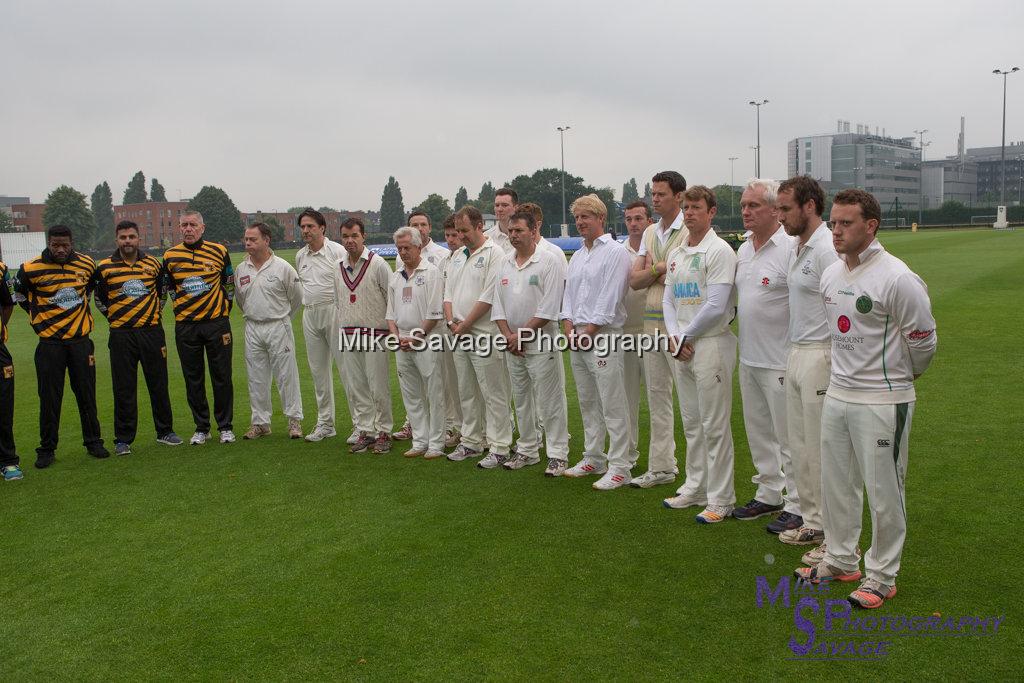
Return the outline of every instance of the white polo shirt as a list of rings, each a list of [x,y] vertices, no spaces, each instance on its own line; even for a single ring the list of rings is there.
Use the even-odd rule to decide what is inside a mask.
[[[514,248],[511,244],[508,235],[500,229],[500,225],[496,223],[485,231],[485,235],[488,237],[507,254],[514,252]]]
[[[470,251],[469,247],[462,247],[453,258],[445,284],[444,302],[451,303],[454,320],[464,320],[477,302],[493,304],[494,289],[498,273],[505,256],[504,252],[490,238],[486,238],[483,244],[475,251]],[[497,331],[489,312],[477,319],[472,328],[472,333],[479,335],[496,335]]]
[[[420,263],[410,277],[403,263],[390,277],[386,319],[395,322],[401,335],[406,336],[414,329],[422,329],[423,320],[443,320],[442,304],[443,298],[443,277],[438,268],[424,259],[421,254]],[[429,336],[437,334],[443,326],[435,325]]]
[[[628,251],[609,234],[605,233],[595,240],[590,250],[583,243],[570,259],[561,314],[561,319],[568,319],[576,326],[592,324],[602,327],[622,328],[626,320],[625,297],[632,258]]]
[[[804,247],[795,246],[790,255],[788,270],[790,320],[788,331],[790,343],[828,342],[830,337],[820,293],[820,283],[821,275],[829,265],[840,259],[832,243],[832,232],[824,222],[818,226]]]
[[[322,247],[316,251],[310,250],[308,244],[297,251],[295,258],[296,269],[302,288],[303,304],[307,306],[319,304],[336,302],[336,292],[337,262],[346,257],[346,252],[340,244],[325,238]]]
[[[751,231],[747,234],[737,253],[736,287],[738,295],[739,347],[740,361],[748,366],[782,371],[786,369],[788,356],[789,294],[787,281],[790,252],[794,247],[795,238],[788,236],[780,224],[775,232],[759,249],[755,250]]]
[[[303,296],[302,288],[295,270],[289,263],[271,253],[270,258],[258,267],[254,265],[248,254],[234,273],[235,287],[235,302],[241,307],[245,320],[253,322],[266,322],[287,319],[301,308]]]
[[[710,285],[717,284],[735,285],[737,256],[731,247],[710,228],[699,244],[692,247],[684,243],[671,252],[667,259],[668,271],[666,275],[663,302],[666,307],[672,306],[679,331],[684,331],[707,300],[707,290]],[[700,336],[708,337],[725,333],[729,328],[736,301],[736,292],[733,286],[726,310],[718,320]]]
[[[499,271],[495,293],[491,320],[505,320],[513,331],[524,328],[531,318],[543,318],[551,321],[537,331],[537,337],[552,337],[557,334],[557,321],[559,316],[564,282],[558,258],[538,246],[533,255],[523,264],[519,266],[515,252],[505,258]],[[523,346],[526,353],[538,353],[537,341]]]
[[[537,244],[538,249],[551,253],[556,259],[561,270],[561,274],[563,281],[567,272],[569,259],[561,248],[556,245],[542,236]]]
[[[684,225],[683,220],[683,213],[681,209],[667,229],[664,225],[663,219],[649,227],[654,231],[655,236],[663,246],[669,239],[672,231],[682,229]],[[637,252],[639,256],[647,256],[646,246],[642,240],[640,249]]]
[[[421,252],[421,257],[431,264],[440,269],[445,259],[450,253],[448,249],[431,240],[428,244],[422,247]]]

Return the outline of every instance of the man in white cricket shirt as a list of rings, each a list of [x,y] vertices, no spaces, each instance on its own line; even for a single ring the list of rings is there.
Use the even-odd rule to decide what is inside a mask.
[[[533,216],[537,226],[536,243],[539,250],[548,252],[555,256],[562,270],[562,274],[563,280],[568,267],[568,258],[563,249],[544,237],[541,233],[544,223],[543,211],[539,205],[531,202],[527,202],[517,205],[516,212],[525,212],[529,213]]]
[[[634,463],[626,405],[621,396],[623,381],[623,355],[618,338],[626,319],[625,299],[630,267],[630,253],[604,230],[608,209],[596,194],[579,197],[572,205],[571,210],[583,243],[570,259],[561,313],[565,334],[569,341],[571,365],[576,384],[584,431],[584,452],[580,462],[565,471],[564,476],[579,477],[599,474],[604,475],[592,485],[596,490],[613,490],[629,483]],[[606,435],[608,439],[608,451],[604,451]]]
[[[697,522],[708,524],[720,522],[731,514],[735,501],[734,476],[734,449],[731,429],[732,381],[736,360],[737,341],[728,326],[735,313],[736,298],[734,286],[737,258],[731,247],[712,230],[711,225],[717,207],[714,193],[705,186],[693,186],[684,193],[683,214],[688,233],[687,240],[669,255],[663,303],[666,326],[682,369],[676,378],[687,446],[684,483],[676,496],[665,501],[665,506],[677,509],[693,505],[708,505],[696,518]]]
[[[453,351],[446,348],[441,353],[440,361],[443,368],[443,383],[445,395],[446,415],[445,449],[455,448],[461,441],[461,434],[463,417],[459,393],[457,372],[455,367]],[[439,266],[442,276],[443,284],[447,282],[451,265],[454,257],[462,245],[461,237],[455,226],[455,214],[450,214],[444,222],[444,233],[449,253]],[[442,322],[440,333],[446,337],[451,337],[451,330]]]
[[[509,224],[509,238],[516,252],[506,257],[498,274],[492,317],[508,344],[506,359],[520,432],[515,456],[503,465],[507,469],[514,470],[537,464],[540,460],[541,433],[538,427],[538,413],[544,416],[544,428],[548,461],[545,476],[561,476],[567,468],[568,452],[567,411],[565,388],[557,367],[562,363],[561,355],[554,346],[564,282],[561,264],[554,255],[539,248],[536,242],[538,228],[532,213],[521,211],[512,215]]]
[[[394,234],[394,240],[402,266],[391,277],[386,318],[391,334],[399,339],[400,349],[396,355],[399,382],[406,410],[412,425],[412,446],[403,455],[410,458],[422,456],[429,460],[444,456],[444,422],[445,412],[443,383],[439,352],[427,347],[427,339],[436,335],[438,322],[443,319],[443,281],[440,271],[421,255],[421,233],[417,228],[401,227]]]
[[[646,291],[627,288],[624,303],[627,315],[622,334],[623,338],[631,338],[635,348],[623,351],[623,368],[631,447],[634,463],[638,458],[640,392],[643,375],[642,357],[639,352],[639,343],[644,331],[644,314],[646,303]],[[636,201],[624,209],[624,218],[628,238],[623,244],[631,256],[631,272],[646,259],[638,253],[642,246],[642,238],[646,229],[652,222],[649,208],[643,201]],[[641,481],[639,477],[631,480],[630,485],[634,481]]]
[[[338,264],[340,276],[338,297],[340,336],[340,357],[352,421],[360,436],[349,450],[354,453],[370,450],[380,455],[391,450],[391,430],[393,423],[390,391],[389,354],[385,349],[373,347],[375,341],[390,334],[385,320],[388,291],[392,270],[385,259],[374,254],[365,247],[365,226],[359,218],[351,217],[341,224],[341,241],[347,255]]]
[[[518,201],[518,194],[512,188],[504,187],[495,192],[494,209],[496,220],[496,224],[486,230],[485,235],[489,238],[507,254],[511,254],[514,250],[509,240],[508,231],[508,225],[511,215],[515,212]]]
[[[449,250],[433,241],[431,235],[431,225],[429,215],[417,209],[411,212],[408,217],[408,226],[417,230],[421,237],[421,256],[429,263],[440,269],[443,263],[450,255]],[[412,438],[412,431],[410,421],[408,417],[404,421],[402,428],[392,434],[394,440],[408,440]]]
[[[838,259],[829,228],[821,219],[825,196],[818,182],[807,176],[789,178],[781,183],[777,201],[779,217],[788,235],[798,238],[789,260],[787,282],[789,289],[790,320],[788,333],[790,344],[786,373],[787,430],[800,507],[800,515],[783,513],[767,527],[770,532],[778,533],[780,541],[795,545],[821,545],[826,541],[822,516],[821,461],[821,412],[830,373],[829,332],[820,295],[820,278],[825,269]],[[815,563],[823,557],[824,548],[820,547],[805,553],[806,562]]]
[[[926,285],[904,262],[887,252],[876,238],[882,209],[872,195],[861,190],[844,190],[836,195],[830,215],[834,244],[841,260],[829,266],[821,276],[821,291],[832,341],[831,375],[822,416],[822,477],[825,529],[828,544],[824,559],[815,567],[797,569],[797,576],[812,581],[852,581],[860,577],[857,543],[860,537],[865,487],[871,516],[872,542],[864,557],[866,577],[848,599],[855,606],[873,610],[894,596],[906,530],[905,487],[910,429],[916,401],[914,382],[928,368],[937,347],[937,334]]]
[[[794,241],[779,224],[776,203],[779,183],[773,180],[755,179],[748,183],[742,194],[740,205],[746,236],[737,253],[738,261],[736,283],[738,298],[739,346],[739,380],[747,439],[756,473],[752,480],[757,487],[753,498],[745,505],[734,510],[732,515],[739,520],[752,520],[783,510],[794,516],[800,514],[797,490],[787,439],[785,373],[788,350],[789,296],[787,281],[789,256]]]
[[[283,411],[288,420],[290,439],[303,438],[301,422],[303,415],[291,319],[302,306],[302,288],[294,268],[284,260],[274,255],[270,248],[271,231],[264,223],[254,223],[244,231],[244,244],[247,255],[235,272],[235,299],[245,317],[245,354],[251,410],[251,424],[243,439],[255,439],[271,434],[271,380],[276,380]]]
[[[652,177],[652,202],[656,213],[660,215],[660,220],[646,228],[638,255],[643,256],[643,261],[636,261],[630,276],[630,288],[645,293],[644,332],[648,337],[666,336],[663,309],[663,300],[668,255],[686,239],[688,232],[683,222],[682,203],[687,181],[677,171],[662,171]],[[674,482],[678,474],[674,435],[675,415],[673,399],[673,387],[681,368],[668,349],[646,351],[643,357],[644,377],[647,394],[650,422],[647,471],[630,482],[632,487],[646,488]]]
[[[337,297],[338,264],[346,254],[342,246],[326,237],[326,220],[319,211],[309,208],[298,215],[298,226],[305,245],[296,253],[295,261],[298,277],[301,284],[304,309],[302,324],[308,364],[312,375],[317,406],[317,425],[304,439],[309,442],[317,442],[335,436],[335,397],[332,367],[337,363],[340,377],[340,360],[338,356]],[[358,434],[353,434],[352,443]]]
[[[492,347],[498,330],[491,318],[495,285],[505,254],[484,232],[483,215],[474,207],[466,206],[456,214],[456,225],[464,245],[453,258],[445,285],[444,312],[448,327],[456,337],[465,336],[453,352],[457,372],[463,419],[460,445],[447,458],[457,461],[481,455],[486,440],[489,449],[488,454],[477,463],[483,469],[496,468],[508,459],[512,439],[511,390],[503,356]]]

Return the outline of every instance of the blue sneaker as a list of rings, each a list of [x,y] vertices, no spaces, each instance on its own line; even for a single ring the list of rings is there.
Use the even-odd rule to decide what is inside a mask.
[[[131,452],[130,444],[121,442],[115,442],[115,454],[118,456],[130,455],[132,451]]]
[[[4,481],[11,481],[23,479],[23,475],[22,471],[18,465],[9,465],[2,468]]]
[[[766,529],[769,533],[778,534],[794,529],[800,529],[803,525],[803,518],[799,515],[795,515],[784,511],[775,519],[768,523]]]
[[[157,442],[160,444],[170,446],[177,446],[182,444],[183,442],[181,438],[173,432],[170,432],[157,438]]]
[[[770,505],[754,499],[753,499],[743,506],[735,509],[732,514],[733,517],[740,520],[751,520],[780,511],[783,507],[781,504],[777,505]]]

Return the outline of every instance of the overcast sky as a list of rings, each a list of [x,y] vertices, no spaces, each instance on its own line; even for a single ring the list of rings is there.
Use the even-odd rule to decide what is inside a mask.
[[[461,184],[475,197],[481,185],[560,164],[558,125],[571,125],[565,139],[566,170],[597,186],[621,187],[632,176],[642,184],[657,170],[679,169],[691,184],[729,182],[732,155],[738,184],[752,175],[756,117],[750,99],[770,99],[761,111],[762,176],[784,177],[786,142],[796,136],[834,132],[837,118],[884,128],[890,136],[908,136],[925,127],[928,159],[955,153],[961,115],[966,116],[968,147],[1000,144],[1002,81],[991,70],[1024,65],[1024,4],[1018,0],[947,3],[891,1],[722,3],[645,0],[606,2],[435,0],[431,2],[235,2],[209,1],[55,2],[4,0],[0,25],[3,103],[0,113],[0,195],[27,195],[39,203],[58,184],[70,184],[88,195],[103,180],[110,182],[117,203],[135,170],[159,178],[171,199],[190,196],[207,183],[224,188],[243,211],[274,211],[301,204],[377,210],[388,175],[398,178],[407,209],[434,191],[451,200]],[[1007,141],[1024,139],[1024,76],[1024,71],[1009,77]]]

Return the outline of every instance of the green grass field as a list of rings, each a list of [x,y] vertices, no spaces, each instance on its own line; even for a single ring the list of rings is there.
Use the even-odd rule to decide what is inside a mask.
[[[587,480],[545,479],[540,466],[517,472],[479,470],[470,462],[403,460],[397,447],[389,456],[349,455],[342,442],[350,426],[339,389],[339,438],[318,444],[288,441],[283,418],[274,418],[274,436],[257,442],[170,449],[156,445],[144,389],[134,455],[98,461],[85,456],[71,389],[66,390],[58,462],[45,472],[33,469],[38,409],[32,356],[36,341],[23,311],[15,311],[9,342],[17,377],[16,436],[26,478],[0,485],[0,568],[4,589],[0,612],[0,680],[51,679],[705,679],[752,680],[825,678],[1006,680],[1019,677],[1022,648],[1018,542],[1013,541],[1020,478],[1022,365],[1016,343],[1024,323],[1019,300],[1024,286],[1024,232],[971,231],[885,234],[886,246],[928,282],[940,339],[936,361],[919,382],[907,487],[909,530],[897,597],[879,611],[883,615],[1006,616],[996,635],[971,637],[889,637],[889,657],[874,661],[824,662],[790,661],[789,638],[806,639],[794,626],[793,609],[755,605],[756,576],[775,582],[798,565],[803,549],[782,545],[757,522],[699,526],[692,517],[698,510],[670,511],[660,505],[675,487],[598,493]],[[109,446],[113,432],[106,322],[99,319],[96,333],[100,417]],[[744,503],[755,490],[737,390],[733,415],[738,499]],[[235,427],[239,435],[249,424],[240,317],[235,311]],[[176,353],[169,358],[177,430],[186,440],[193,430]],[[302,345],[298,344],[308,431],[317,412]],[[575,461],[583,432],[570,383],[570,428]],[[404,415],[396,383],[393,390],[396,418]],[[677,448],[682,459],[683,439],[677,416]],[[646,445],[646,407],[640,436]],[[861,547],[870,546],[868,521]]]

